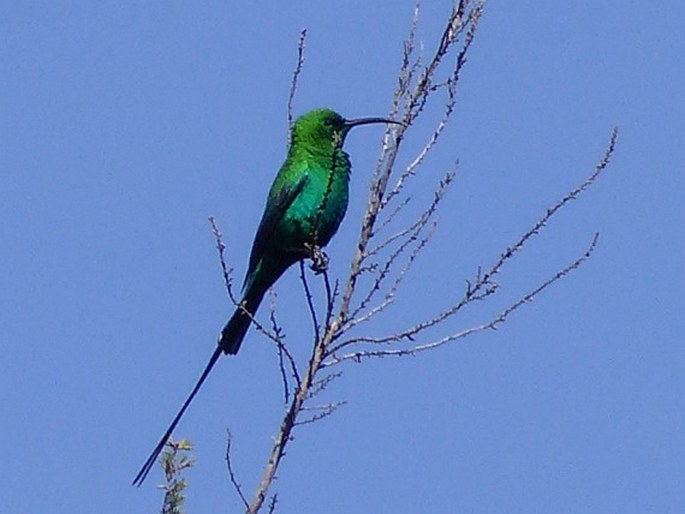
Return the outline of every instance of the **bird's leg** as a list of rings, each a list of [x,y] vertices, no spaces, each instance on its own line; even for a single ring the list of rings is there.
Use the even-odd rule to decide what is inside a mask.
[[[305,243],[305,247],[312,262],[310,267],[315,274],[320,274],[326,271],[328,267],[329,258],[320,246],[316,244]]]

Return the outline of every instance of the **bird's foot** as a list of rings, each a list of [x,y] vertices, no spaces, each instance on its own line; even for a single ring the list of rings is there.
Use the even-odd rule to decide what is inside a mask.
[[[307,244],[305,246],[309,254],[311,261],[310,269],[316,274],[320,274],[324,272],[328,269],[329,258],[328,257],[321,247],[315,244]]]

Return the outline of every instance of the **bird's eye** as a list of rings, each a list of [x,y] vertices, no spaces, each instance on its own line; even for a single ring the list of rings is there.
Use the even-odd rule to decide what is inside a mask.
[[[329,118],[328,118],[324,120],[324,125],[328,126],[332,126],[333,124],[333,120]]]

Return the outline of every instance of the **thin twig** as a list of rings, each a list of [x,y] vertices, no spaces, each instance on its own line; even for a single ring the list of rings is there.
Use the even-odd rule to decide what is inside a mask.
[[[273,514],[277,505],[278,501],[278,494],[273,494],[275,495],[272,495],[269,501],[268,508],[268,514]]]
[[[407,129],[421,112],[429,94],[434,75],[443,59],[465,29],[472,35],[462,48],[462,58],[456,61],[457,70],[449,75],[458,77],[458,71],[466,61],[466,55],[470,47],[485,1],[480,1],[464,16],[470,1],[460,0],[449,16],[438,47],[435,54],[418,79],[411,93],[409,93],[406,78],[412,75],[408,68],[410,60],[407,50],[413,48],[413,28],[406,42],[400,74],[400,79],[391,111],[393,115],[397,112],[397,96],[407,97],[402,117],[403,126],[387,130],[384,136],[382,148],[372,180],[369,192],[369,196],[355,255],[351,264],[349,277],[338,310],[338,315],[333,324],[347,322],[350,312],[350,306],[360,275],[364,269],[364,260],[370,242],[375,232],[376,221],[381,210],[400,144]]]
[[[467,305],[475,301],[482,300],[495,293],[499,286],[494,280],[501,271],[506,263],[522,250],[531,237],[539,233],[548,223],[550,219],[572,200],[577,198],[592,185],[607,167],[615,149],[618,135],[617,128],[613,128],[608,145],[602,157],[592,173],[577,187],[569,192],[544,213],[512,246],[508,247],[488,270],[485,274],[479,269],[473,282],[467,282],[467,289],[463,297],[450,307],[429,319],[397,333],[370,341],[364,338],[355,338],[339,344],[335,350],[339,350],[343,347],[354,343],[363,342],[385,343],[403,339],[413,340],[419,333],[438,325],[453,316]]]
[[[335,301],[338,294],[338,281],[336,280],[334,287],[331,287],[328,271],[324,270],[322,273],[325,292],[326,305],[325,326],[325,330],[329,331],[331,327],[331,321],[333,317],[333,313],[335,306]]]
[[[288,380],[284,362],[286,357],[290,362],[291,369],[296,370],[296,365],[294,360],[288,352],[287,348],[283,342],[284,335],[282,330],[276,319],[276,295],[273,290],[269,290],[269,318],[271,322],[272,330],[278,340],[277,346],[279,361],[279,369],[283,386],[284,394],[284,402],[286,405],[289,401],[290,393]]]
[[[341,371],[334,373],[329,373],[325,375],[321,378],[313,381],[307,395],[306,400],[312,399],[322,392],[335,380],[342,376],[342,372]]]
[[[412,356],[425,351],[434,349],[450,342],[470,336],[483,331],[496,329],[507,320],[510,315],[525,304],[530,302],[551,285],[578,268],[591,256],[595,249],[600,234],[596,232],[590,245],[583,254],[572,263],[558,272],[502,311],[488,322],[444,337],[430,342],[402,349],[375,350],[368,351],[364,350],[357,351],[338,357],[334,357],[324,363],[323,368],[328,367],[352,360],[358,362],[364,359],[376,357],[385,357]],[[356,341],[362,341],[370,343],[381,343],[388,342],[383,338],[376,339],[370,338],[361,338]],[[398,336],[394,342],[398,342],[403,338]]]
[[[231,431],[227,429],[226,444],[225,459],[229,476],[230,481],[241,500],[246,508],[249,508],[249,504],[245,496],[242,491],[242,488],[239,482],[238,482],[233,468],[231,456],[232,436]]]
[[[346,331],[351,329],[358,325],[369,321],[375,316],[383,311],[393,303],[400,284],[408,274],[420,252],[424,249],[429,241],[432,237],[437,226],[438,220],[435,220],[426,236],[424,236],[414,248],[410,254],[408,259],[405,265],[397,275],[392,285],[385,294],[382,302],[363,315],[354,316],[350,322],[345,327]],[[337,351],[337,348],[332,348],[331,353]]]
[[[272,332],[275,336],[279,359],[279,368],[284,388],[284,403],[288,404],[289,398],[289,383],[284,364],[284,360],[288,361],[292,375],[297,385],[300,383],[300,377],[295,359],[284,342],[285,335],[276,318],[275,300],[276,296],[274,292],[270,291],[269,311],[270,311],[269,317],[272,325]]]
[[[303,28],[300,32],[298,43],[298,54],[296,66],[293,72],[287,104],[288,130],[288,148],[290,144],[291,131],[293,123],[293,103],[297,88],[299,77],[302,71],[304,62],[304,50],[307,33],[307,29]]]
[[[316,413],[309,417],[295,423],[295,426],[300,426],[314,423],[323,419],[329,416],[335,412],[338,408],[347,402],[342,401],[321,406],[313,407],[303,407],[302,410],[304,412],[308,411],[312,411]]]
[[[415,222],[404,230],[399,235],[392,236],[373,250],[377,252],[379,248],[383,248],[397,239],[402,240],[399,245],[387,258],[384,263],[379,269],[376,277],[366,294],[357,307],[354,309],[349,317],[351,321],[363,310],[367,307],[377,292],[381,289],[381,285],[388,276],[396,260],[403,254],[410,244],[416,241],[419,236],[428,225],[430,220],[432,219],[445,195],[447,189],[454,179],[455,172],[450,170],[440,182],[431,202],[421,214]],[[349,322],[345,327],[349,328]]]
[[[213,234],[215,238],[216,248],[219,255],[220,265],[222,269],[222,273],[226,290],[230,300],[236,306],[239,304],[232,291],[232,276],[233,269],[227,266],[225,255],[225,251],[226,247],[223,242],[223,236],[214,217],[210,216],[208,220],[211,226]]]
[[[216,246],[218,253],[226,290],[230,300],[236,308],[241,310],[245,315],[249,317],[256,330],[264,335],[278,345],[281,344],[280,339],[280,335],[269,330],[256,319],[253,314],[246,309],[243,303],[238,301],[233,292],[232,287],[232,281],[231,274],[233,270],[227,266],[224,254],[225,248],[222,234],[214,217],[210,217],[209,220],[215,238]]]
[[[300,280],[303,286],[305,296],[312,321],[316,342],[319,338],[321,333],[315,306],[314,307],[313,297],[306,277],[304,260],[299,262],[300,272]]]

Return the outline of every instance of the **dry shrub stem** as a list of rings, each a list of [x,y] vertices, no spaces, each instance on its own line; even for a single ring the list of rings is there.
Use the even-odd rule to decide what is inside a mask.
[[[454,114],[460,77],[476,33],[486,0],[460,0],[452,7],[433,56],[424,64],[423,45],[416,42],[420,11],[417,3],[403,50],[397,84],[389,110],[389,118],[402,121],[403,125],[388,125],[384,134],[379,157],[372,175],[366,208],[348,275],[344,280],[331,282],[325,263],[327,258],[315,245],[311,250],[316,273],[322,282],[324,312],[316,310],[323,300],[316,299],[308,280],[304,263],[300,263],[300,277],[313,329],[313,342],[308,360],[299,364],[283,342],[283,331],[276,321],[275,304],[271,301],[269,329],[252,318],[255,328],[276,344],[284,390],[285,410],[260,481],[251,500],[247,501],[237,480],[230,459],[231,437],[229,432],[226,455],[230,481],[245,505],[245,513],[258,513],[266,503],[269,513],[276,509],[277,495],[267,499],[286,449],[297,426],[312,424],[333,414],[345,402],[339,401],[310,405],[342,372],[341,364],[350,361],[358,362],[376,357],[416,355],[484,331],[497,329],[516,311],[533,300],[545,290],[577,269],[592,255],[600,235],[595,233],[587,248],[569,264],[538,284],[478,325],[459,330],[449,329],[445,335],[428,337],[428,332],[442,328],[468,305],[489,299],[501,289],[497,280],[505,266],[525,248],[533,236],[540,234],[554,216],[593,185],[607,168],[616,146],[618,131],[614,128],[605,152],[591,174],[577,187],[561,197],[484,271],[481,267],[467,283],[465,291],[442,310],[413,325],[384,336],[349,335],[350,330],[359,328],[393,305],[400,286],[420,254],[426,247],[438,223],[437,213],[448,189],[455,179],[456,167],[446,172],[435,188],[432,198],[407,225],[400,222],[410,204],[412,179],[424,170],[423,163],[439,142]],[[403,168],[397,165],[399,150],[407,132],[419,117],[429,116],[428,102],[439,102],[439,116],[420,149]],[[227,266],[221,233],[214,220],[210,217],[228,297],[235,306],[241,307],[232,291],[231,269]],[[293,102],[304,61],[306,29],[300,33],[297,59],[288,100],[288,125],[292,125]]]

